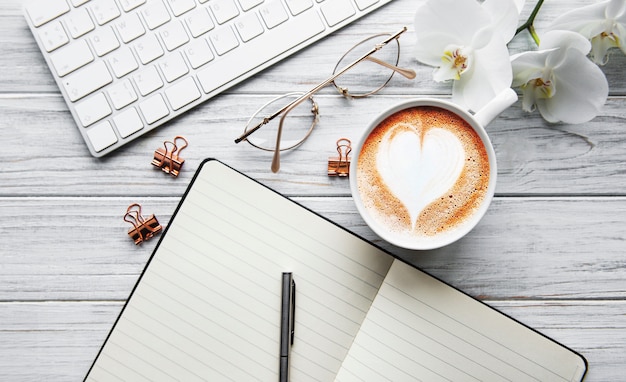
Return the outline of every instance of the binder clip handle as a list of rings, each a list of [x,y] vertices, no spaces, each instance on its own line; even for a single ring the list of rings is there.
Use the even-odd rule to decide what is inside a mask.
[[[154,153],[154,157],[151,163],[155,166],[162,169],[162,171],[175,177],[178,176],[184,162],[184,160],[179,156],[181,151],[188,146],[188,141],[182,136],[177,136],[171,141],[164,141],[163,147],[157,149]],[[182,145],[177,144],[179,140],[182,140]]]
[[[185,149],[188,145],[188,141],[182,136],[176,136],[173,140],[174,144],[177,149],[175,149],[173,153],[178,153],[175,155],[180,155],[180,154],[184,148]],[[178,140],[182,140],[183,141],[183,145],[181,146],[176,144]]]
[[[329,158],[328,165],[328,176],[332,176],[345,177],[349,176],[350,160],[349,155],[352,149],[350,140],[346,138],[340,138],[336,143],[337,147],[338,157],[333,157]]]
[[[152,215],[146,219],[142,216],[141,209],[141,205],[134,203],[129,206],[123,218],[123,220],[129,223],[133,226],[128,232],[128,234],[137,246],[138,245],[151,238],[162,230],[162,227],[154,215]]]

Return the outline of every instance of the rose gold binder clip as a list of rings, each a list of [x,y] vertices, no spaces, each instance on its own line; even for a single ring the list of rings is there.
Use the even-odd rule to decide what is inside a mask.
[[[165,141],[163,147],[159,148],[155,150],[154,157],[151,163],[155,166],[162,169],[162,171],[175,177],[179,175],[181,168],[184,163],[184,159],[180,158],[179,155],[182,150],[187,147],[188,143],[184,137],[180,136],[176,136],[172,141]],[[178,140],[182,140],[183,144],[179,146],[177,143]]]
[[[349,154],[351,151],[351,141],[346,138],[340,138],[337,142],[337,151],[339,155],[338,157],[330,157],[328,161],[328,176],[347,177],[349,176],[350,161]]]
[[[162,230],[162,227],[154,215],[149,216],[146,220],[141,213],[141,205],[134,203],[129,206],[125,215],[124,216],[123,220],[130,223],[134,226],[128,231],[128,235],[133,239],[135,244],[138,245],[151,238]]]

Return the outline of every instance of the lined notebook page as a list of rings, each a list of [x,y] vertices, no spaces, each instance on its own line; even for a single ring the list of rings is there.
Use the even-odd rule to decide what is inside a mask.
[[[216,161],[204,163],[99,355],[86,379],[92,381],[147,380],[273,381],[278,379],[279,332],[282,271],[292,271],[297,287],[295,338],[291,361],[291,381],[333,381],[393,260],[390,256],[349,233]]]
[[[341,382],[356,381],[580,381],[586,367],[583,359],[571,351],[514,321],[443,283],[408,265],[396,260],[392,266],[342,367],[336,380]]]

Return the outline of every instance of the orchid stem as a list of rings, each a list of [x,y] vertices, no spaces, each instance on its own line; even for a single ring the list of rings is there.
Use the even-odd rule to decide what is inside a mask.
[[[539,0],[535,6],[527,21],[516,30],[516,35],[525,30],[528,30],[536,44],[539,46],[540,40],[538,36],[534,27],[534,21],[540,9],[543,4],[544,0]]]

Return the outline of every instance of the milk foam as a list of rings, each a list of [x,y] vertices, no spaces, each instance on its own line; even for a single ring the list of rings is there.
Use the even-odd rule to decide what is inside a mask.
[[[361,201],[371,218],[387,231],[406,238],[440,236],[460,226],[481,206],[489,188],[490,168],[487,151],[479,135],[466,121],[454,113],[438,107],[420,106],[402,110],[389,116],[370,132],[363,144],[357,160],[357,186]]]
[[[418,217],[425,207],[449,191],[459,179],[465,163],[465,151],[459,139],[451,132],[442,128],[432,128],[422,134],[409,124],[398,124],[387,131],[379,145],[378,153],[376,159],[376,166],[385,184],[389,189],[404,205],[408,212],[412,228],[414,228]]]

